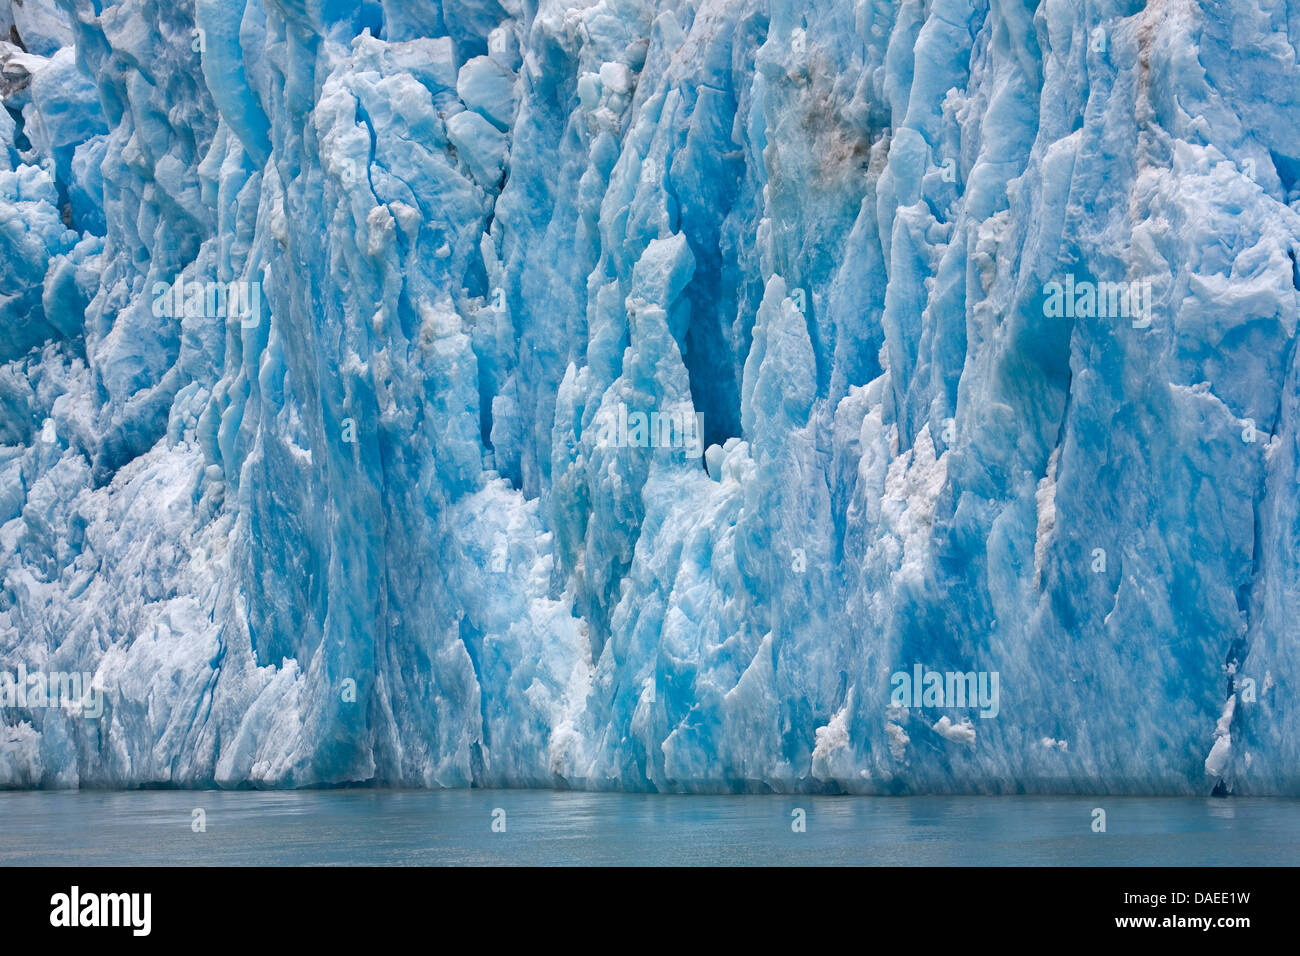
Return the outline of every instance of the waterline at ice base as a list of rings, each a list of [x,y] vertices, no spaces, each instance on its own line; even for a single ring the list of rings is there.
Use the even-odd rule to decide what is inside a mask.
[[[546,788],[676,793],[1300,796],[1300,7],[1286,0],[1074,3],[1042,0],[0,0],[0,786],[6,788]]]

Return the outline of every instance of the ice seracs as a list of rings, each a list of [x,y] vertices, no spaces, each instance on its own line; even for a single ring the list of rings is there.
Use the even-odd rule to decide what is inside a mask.
[[[299,3],[209,0],[163,9],[139,0],[0,0],[0,669],[90,675],[105,692],[97,722],[54,708],[0,707],[0,786],[555,786],[693,791],[1299,793],[1300,377],[1297,373],[1300,117],[1287,95],[1300,81],[1280,10],[1119,11],[1069,3],[876,5],[830,0]],[[930,700],[914,666],[946,677]]]

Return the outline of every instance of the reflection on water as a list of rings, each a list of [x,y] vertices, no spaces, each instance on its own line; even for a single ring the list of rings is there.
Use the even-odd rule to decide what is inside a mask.
[[[350,790],[281,792],[163,791],[126,792],[0,793],[0,864],[119,865],[417,865],[746,864],[963,865],[1293,865],[1300,857],[1300,801],[1273,799],[1178,799],[1070,797],[939,797],[683,796],[535,791],[396,791]],[[1094,808],[1105,809],[1106,833],[1093,832]]]

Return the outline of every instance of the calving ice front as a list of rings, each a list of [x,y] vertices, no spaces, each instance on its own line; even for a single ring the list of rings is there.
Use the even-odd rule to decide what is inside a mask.
[[[979,707],[981,719],[996,717],[999,711],[999,672],[949,672],[927,671],[923,664],[914,664],[912,672],[898,671],[891,676],[891,706],[908,708]]]
[[[591,2],[141,3],[124,0],[0,0],[2,10],[71,12],[59,54],[0,113],[0,666],[75,666],[112,676],[100,729],[56,711],[0,711],[0,787],[516,787],[551,785],[650,792],[722,789],[736,776],[772,792],[1130,792],[1300,796],[1300,670],[1294,597],[1300,559],[1300,379],[1294,373],[1300,137],[1300,64],[1282,5],[1105,3]],[[974,707],[890,712],[890,674],[914,663],[1005,671],[1013,705],[983,725]],[[909,677],[896,698],[938,707],[957,696]],[[207,28],[206,54],[191,50],[189,26]]]
[[[78,885],[73,885],[68,893],[59,893],[52,896],[50,922],[53,927],[131,927],[135,936],[149,936],[151,929],[151,893],[81,893]]]

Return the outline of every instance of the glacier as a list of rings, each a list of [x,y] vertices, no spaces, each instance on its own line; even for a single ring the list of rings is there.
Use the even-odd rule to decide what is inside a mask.
[[[190,0],[1,0],[0,22],[0,670],[93,674],[104,712],[21,705],[0,707],[0,787],[561,787],[674,792],[1300,794],[1300,185],[1300,2],[1289,0]],[[895,696],[891,674],[994,674],[998,706],[980,712]],[[672,423],[700,422],[698,442]]]

